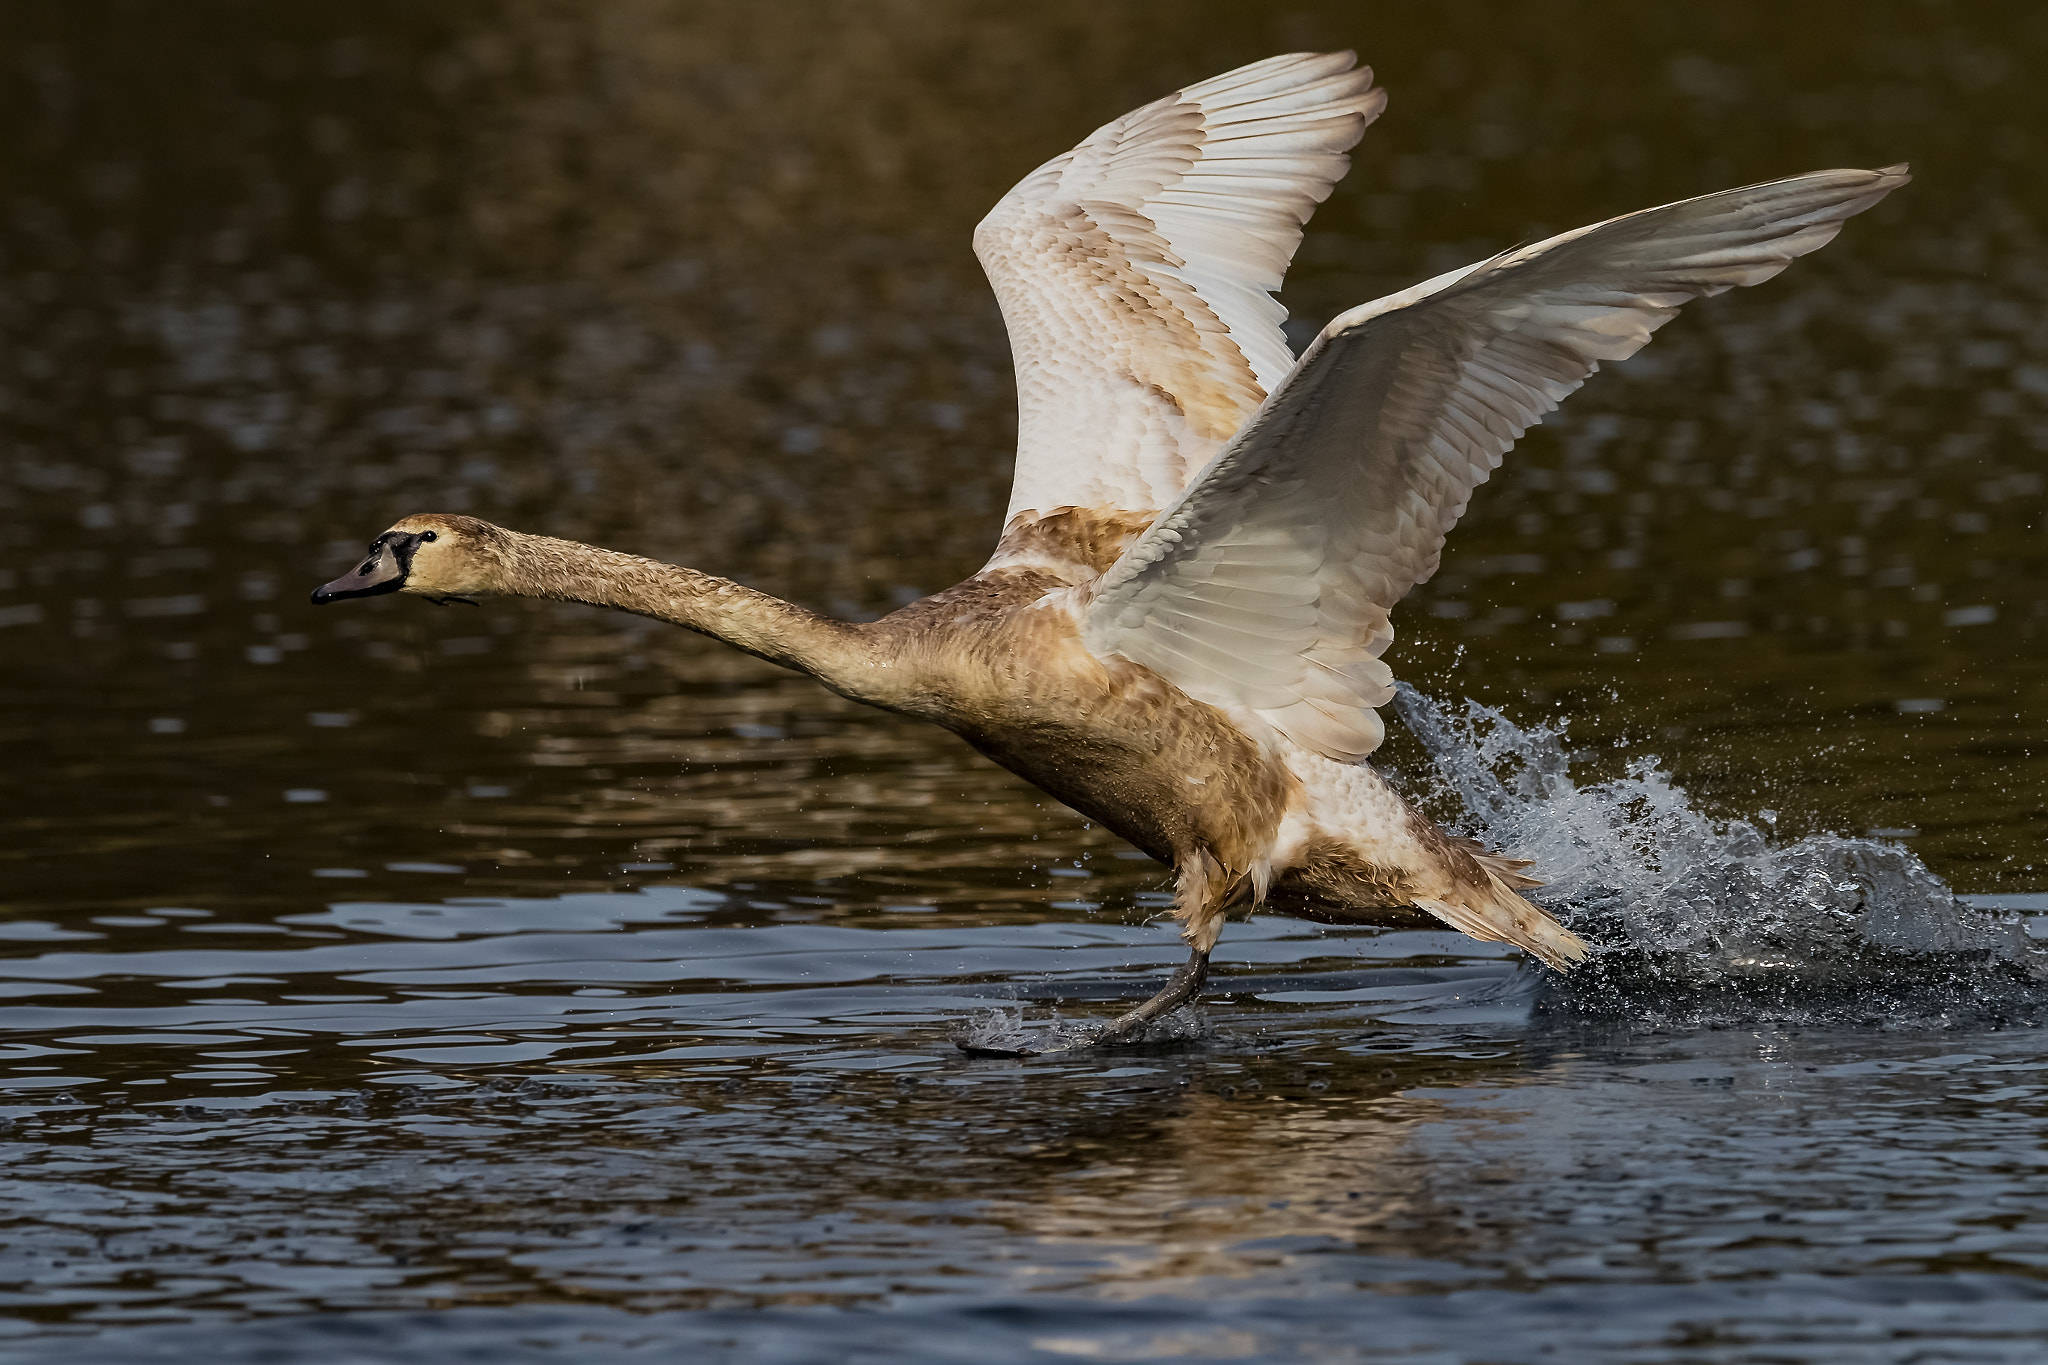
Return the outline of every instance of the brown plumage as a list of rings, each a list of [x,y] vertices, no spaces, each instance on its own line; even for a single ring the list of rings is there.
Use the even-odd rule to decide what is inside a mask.
[[[1374,709],[1391,697],[1390,610],[1434,569],[1446,534],[1514,440],[1605,361],[1629,356],[1687,300],[1766,280],[1908,179],[1903,168],[1824,171],[1642,211],[1509,252],[1337,317],[1295,363],[1281,338],[1275,290],[1307,217],[1346,168],[1346,153],[1385,102],[1350,54],[1297,54],[1261,62],[1185,89],[1107,125],[1020,182],[975,233],[1016,351],[1020,417],[1016,481],[1000,544],[981,573],[872,624],[842,623],[698,571],[450,515],[408,516],[378,538],[362,566],[315,592],[315,602],[396,590],[440,599],[502,594],[587,603],[682,625],[801,672],[848,698],[933,722],[1176,869],[1176,914],[1193,954],[1165,989],[1100,1035],[1125,1039],[1197,991],[1227,911],[1258,903],[1343,922],[1449,924],[1479,939],[1508,942],[1561,969],[1585,955],[1586,944],[1525,898],[1528,865],[1437,829],[1363,762],[1383,735]]]
[[[1528,880],[1466,841],[1444,834],[1363,767],[1300,775],[1271,743],[1261,743],[1220,708],[1195,700],[1142,664],[1094,657],[1082,643],[1067,597],[1099,576],[1103,531],[1059,538],[1061,568],[997,566],[873,623],[840,622],[696,570],[447,514],[405,517],[381,537],[364,569],[404,554],[403,592],[434,598],[517,596],[575,602],[638,614],[712,635],[771,662],[808,673],[842,696],[937,724],[1177,870],[1177,914],[1190,945],[1203,954],[1212,949],[1227,910],[1258,898],[1262,882],[1287,901],[1315,898],[1327,912],[1353,920],[1415,922],[1400,909],[1426,900],[1491,902]],[[1373,859],[1370,841],[1311,835],[1295,859],[1275,866],[1273,854],[1288,815],[1313,814],[1316,778],[1341,781],[1348,775],[1398,813],[1396,852],[1421,853],[1423,868],[1402,857]],[[1512,920],[1480,935],[1518,943],[1559,966],[1575,957],[1578,941],[1517,897]],[[1045,519],[1056,528],[1088,528],[1092,519],[1064,513]],[[348,595],[361,570],[322,589],[326,600]],[[1016,549],[1031,539],[1013,532],[1003,543]]]

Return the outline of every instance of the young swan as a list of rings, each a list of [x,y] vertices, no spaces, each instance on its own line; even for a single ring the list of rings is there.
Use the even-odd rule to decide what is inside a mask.
[[[1308,216],[1347,167],[1346,154],[1385,100],[1346,53],[1280,56],[1187,88],[1108,125],[1024,179],[978,227],[974,244],[1001,302],[1017,362],[1020,448],[1005,531],[988,565],[961,584],[871,624],[843,623],[691,569],[440,513],[408,517],[377,538],[361,566],[314,592],[314,602],[400,591],[443,602],[503,594],[579,602],[645,615],[715,636],[857,700],[934,722],[1176,869],[1176,914],[1192,956],[1161,992],[1105,1027],[1092,1041],[1127,1040],[1198,992],[1227,910],[1260,902],[1320,918],[1383,924],[1444,923],[1568,968],[1588,947],[1523,896],[1525,865],[1436,828],[1364,762],[1383,737],[1376,709],[1392,697],[1390,610],[1435,570],[1445,536],[1516,438],[1599,367],[1632,354],[1686,301],[1769,279],[1908,179],[1904,168],[1823,171],[1649,209],[1516,249],[1335,317],[1296,363],[1281,335],[1276,290]]]

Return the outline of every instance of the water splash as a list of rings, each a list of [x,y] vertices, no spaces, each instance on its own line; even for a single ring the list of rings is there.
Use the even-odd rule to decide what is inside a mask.
[[[1821,835],[1776,844],[1751,821],[1712,821],[1652,759],[1634,761],[1621,778],[1582,787],[1572,782],[1562,727],[1521,728],[1494,709],[1468,701],[1457,711],[1403,685],[1393,705],[1430,754],[1435,768],[1414,796],[1455,799],[1465,812],[1462,831],[1533,862],[1547,883],[1530,895],[1597,946],[1587,966],[1564,977],[1550,976],[1538,1011],[1554,1014],[1683,1015],[1692,1021],[1794,1017],[1908,1022],[1956,1018],[2030,1020],[2048,1012],[2048,950],[2030,938],[2022,917],[1967,905],[1909,849],[1871,839]]]
[[[1102,1031],[1102,1020],[1063,1020],[1056,1011],[1048,1025],[1032,1026],[1020,1006],[998,1007],[971,1017],[953,1033],[953,1041],[962,1051],[979,1056],[1039,1056],[1093,1048]],[[1215,1029],[1199,1006],[1187,1005],[1151,1020],[1140,1034],[1116,1044],[1115,1050],[1150,1049],[1205,1042],[1214,1037]]]

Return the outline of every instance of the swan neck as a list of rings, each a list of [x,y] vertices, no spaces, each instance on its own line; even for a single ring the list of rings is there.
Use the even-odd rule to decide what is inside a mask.
[[[723,578],[676,565],[555,538],[512,533],[503,565],[503,592],[513,595],[580,603],[649,617],[703,633],[770,662],[829,680],[861,661],[866,644],[858,628]]]

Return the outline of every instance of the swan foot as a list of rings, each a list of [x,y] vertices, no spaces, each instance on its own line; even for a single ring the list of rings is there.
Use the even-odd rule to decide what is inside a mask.
[[[956,1040],[956,1045],[968,1055],[982,1057],[1027,1057],[1118,1046],[1143,1041],[1152,1022],[1186,1005],[1198,995],[1206,981],[1209,953],[1197,949],[1161,990],[1139,1006],[1098,1027],[1075,1031],[1045,1044],[1024,1035],[1021,1030],[998,1035]]]

